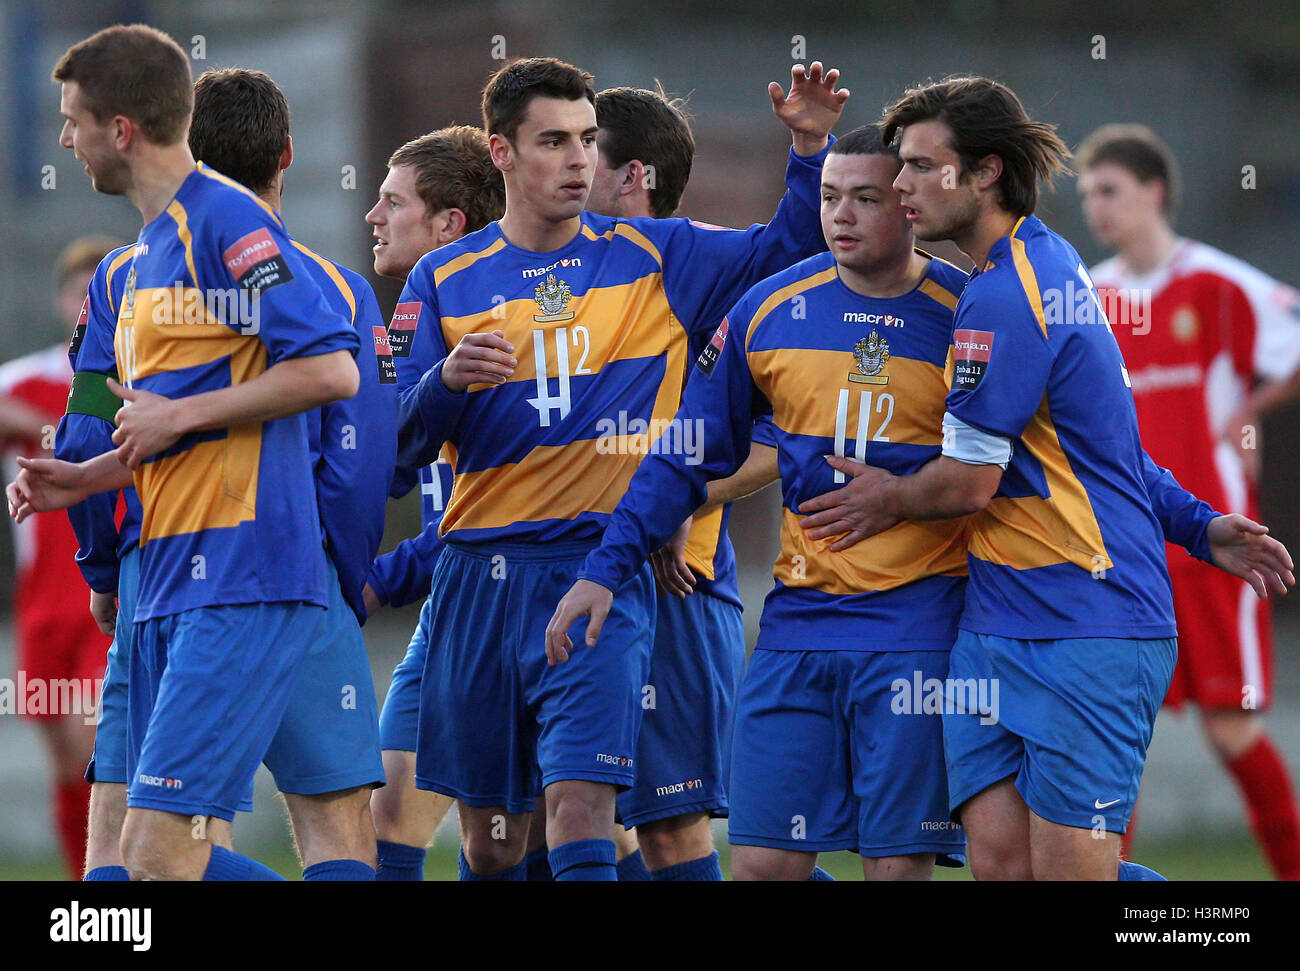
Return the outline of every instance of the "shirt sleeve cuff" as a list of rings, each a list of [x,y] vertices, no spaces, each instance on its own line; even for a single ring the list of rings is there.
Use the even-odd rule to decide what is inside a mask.
[[[1012,457],[1014,444],[1011,439],[975,428],[946,412],[943,419],[943,435],[942,454],[957,461],[972,465],[997,465],[1005,471]]]

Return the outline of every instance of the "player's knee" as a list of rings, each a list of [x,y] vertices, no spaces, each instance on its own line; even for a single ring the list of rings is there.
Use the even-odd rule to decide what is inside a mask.
[[[1231,762],[1248,750],[1255,743],[1262,731],[1262,722],[1254,712],[1215,712],[1204,715],[1203,727],[1208,743],[1222,761]]]
[[[702,814],[693,814],[689,817],[680,817],[643,824],[637,830],[637,840],[647,866],[653,871],[708,856],[713,850],[712,837],[707,817]]]
[[[976,881],[1028,881],[1033,879],[1033,871],[1030,858],[1025,848],[1004,844],[991,844],[977,845],[973,842],[969,846],[969,863],[972,875]]]
[[[608,796],[596,786],[558,788],[553,795],[548,791],[547,802],[549,825],[558,826],[561,832],[572,834],[586,833],[608,836],[613,826],[612,795]]]
[[[466,833],[462,850],[471,870],[481,876],[489,876],[508,869],[520,863],[524,859],[525,847],[522,840],[512,839],[494,839],[489,836]]]
[[[733,846],[731,862],[732,881],[807,881],[815,866],[815,861],[810,854],[792,854],[764,848]]]

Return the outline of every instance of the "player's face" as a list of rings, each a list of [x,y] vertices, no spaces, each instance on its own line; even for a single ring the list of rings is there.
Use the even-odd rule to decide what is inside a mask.
[[[1162,185],[1157,179],[1143,183],[1130,171],[1121,165],[1105,162],[1085,169],[1079,176],[1078,188],[1085,217],[1094,236],[1104,245],[1114,248],[1121,248],[1136,235],[1162,219]]]
[[[390,168],[380,188],[379,199],[364,219],[373,227],[373,235],[377,241],[373,248],[375,273],[381,276],[404,279],[421,257],[438,246],[438,227],[416,190],[416,172],[412,165],[400,165]]]
[[[592,179],[591,189],[586,202],[586,208],[590,211],[603,215],[616,217],[621,215],[619,203],[620,197],[618,189],[624,170],[611,167],[604,150],[598,152],[596,165]]]
[[[107,194],[123,194],[129,185],[129,169],[114,146],[115,120],[111,118],[102,126],[86,107],[78,83],[71,81],[62,82],[60,111],[66,120],[60,135],[60,145],[73,151],[76,158],[82,162],[95,190]]]
[[[85,301],[89,287],[95,274],[93,268],[82,271],[72,273],[57,291],[55,299],[55,309],[58,323],[66,328],[70,334],[79,319],[81,309]]]
[[[561,222],[579,216],[585,206],[598,160],[596,141],[597,131],[594,107],[584,98],[573,101],[559,98],[537,97],[532,99],[512,144],[498,135],[493,135],[494,157],[506,180],[507,187],[525,206],[546,221]]]
[[[893,183],[917,238],[924,240],[960,239],[977,220],[979,212],[974,173],[962,173],[961,159],[952,147],[951,130],[946,123],[935,119],[906,126],[902,131],[900,146],[902,168]]]
[[[889,155],[842,154],[832,153],[827,156],[822,169],[821,196],[821,224],[828,246],[838,265],[867,274],[882,265],[906,259],[913,246],[913,233],[897,191],[891,185],[898,172],[898,162]]]

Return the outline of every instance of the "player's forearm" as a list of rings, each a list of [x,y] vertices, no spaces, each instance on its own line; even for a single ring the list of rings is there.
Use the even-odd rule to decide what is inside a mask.
[[[798,132],[792,132],[792,147],[795,153],[806,158],[817,155],[824,151],[829,146],[829,134],[809,134]]]
[[[777,449],[753,442],[748,457],[739,469],[728,478],[712,480],[707,483],[708,498],[702,509],[709,510],[752,494],[779,478]]]
[[[447,389],[441,378],[442,369],[446,362],[446,357],[427,371],[416,384],[400,393],[398,413],[398,447],[396,460],[398,467],[415,468],[428,465],[436,460],[464,411],[469,398],[468,392],[453,392]]]
[[[122,463],[115,450],[103,453],[92,459],[78,463],[78,478],[76,487],[82,498],[112,490],[119,490],[133,486],[134,482],[132,470]]]
[[[1155,464],[1144,451],[1142,457],[1142,473],[1152,510],[1160,524],[1166,541],[1183,547],[1193,556],[1208,562],[1211,558],[1207,532],[1209,524],[1221,514],[1181,486],[1169,470]]]
[[[245,423],[270,421],[306,411],[354,395],[360,382],[353,356],[345,349],[324,354],[281,361],[251,380],[233,386],[174,400],[180,434],[217,429]]]
[[[1002,472],[995,466],[972,466],[944,456],[940,456],[915,473],[886,480],[880,487],[882,511],[901,520],[930,520],[956,518],[980,511],[993,496]]]

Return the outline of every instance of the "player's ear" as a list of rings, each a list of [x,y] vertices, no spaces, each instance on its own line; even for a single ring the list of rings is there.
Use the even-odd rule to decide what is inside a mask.
[[[975,173],[978,187],[982,190],[988,190],[997,182],[1003,172],[1003,160],[999,155],[991,154],[981,158],[975,169]]]
[[[120,153],[127,150],[135,133],[134,123],[127,117],[123,115],[117,115],[112,119],[113,129],[113,145]]]
[[[494,133],[489,138],[489,148],[490,156],[495,166],[502,172],[507,172],[513,170],[513,146],[504,136],[498,133]]]
[[[624,172],[619,181],[618,186],[619,195],[625,195],[634,191],[642,184],[646,171],[642,162],[637,159],[632,159],[624,166]]]
[[[286,142],[279,161],[279,168],[281,171],[286,170],[291,166],[293,159],[293,145],[291,136],[286,136]]]
[[[451,242],[466,234],[467,218],[464,212],[458,208],[452,207],[442,211],[443,221],[438,234],[438,245],[441,246]]]

